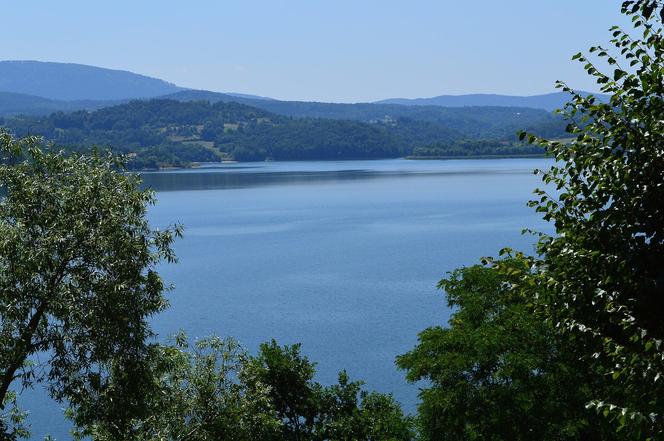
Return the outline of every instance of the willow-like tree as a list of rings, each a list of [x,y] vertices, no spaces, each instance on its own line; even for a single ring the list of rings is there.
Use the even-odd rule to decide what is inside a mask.
[[[154,346],[151,367],[153,376],[146,390],[145,413],[134,418],[131,424],[131,438],[124,436],[122,440],[145,441],[161,440],[184,441],[215,441],[219,440],[258,441],[311,441],[374,440],[409,441],[413,439],[412,420],[404,414],[392,396],[363,390],[362,382],[350,381],[345,372],[339,373],[339,383],[326,387],[313,380],[316,366],[300,353],[300,345],[280,346],[274,341],[261,345],[257,356],[250,356],[232,339],[207,338],[190,346],[184,334],[179,334],[174,345]],[[118,439],[111,425],[107,421],[79,428],[79,435],[86,435],[98,441],[114,441]]]
[[[5,132],[0,132],[0,186],[2,193],[0,204],[0,402],[5,416],[11,392],[45,382],[52,397],[73,407],[78,424],[95,421],[109,421],[120,438],[125,435],[124,423],[142,412],[143,378],[151,333],[147,318],[165,307],[164,286],[154,268],[161,259],[175,260],[170,245],[179,228],[156,231],[151,229],[146,219],[146,207],[153,202],[153,193],[139,189],[138,177],[121,173],[122,163],[110,155],[64,155],[50,150],[32,136],[16,140]],[[5,431],[11,434],[10,421],[3,421]]]

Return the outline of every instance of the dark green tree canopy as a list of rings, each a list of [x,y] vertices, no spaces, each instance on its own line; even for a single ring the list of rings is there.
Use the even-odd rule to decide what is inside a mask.
[[[258,384],[267,386],[270,399],[282,424],[282,430],[278,439],[283,440],[337,440],[357,440],[376,441],[380,440],[403,441],[411,440],[414,436],[411,418],[404,415],[398,403],[389,395],[362,390],[362,382],[351,381],[345,371],[340,372],[338,383],[331,386],[324,386],[313,380],[316,366],[300,353],[300,345],[280,346],[273,340],[269,343],[262,344],[258,355],[249,359],[247,370]]]
[[[621,11],[626,14],[635,14],[639,13],[645,20],[649,20],[658,16],[661,22],[664,22],[664,3],[660,0],[627,0],[622,2]]]
[[[440,282],[439,287],[445,289],[448,306],[455,309],[447,328],[438,326],[426,329],[419,336],[419,344],[408,353],[397,358],[397,365],[406,371],[410,382],[426,380],[427,386],[421,390],[419,412],[421,436],[426,440],[577,440],[610,439],[597,429],[592,414],[584,408],[590,389],[585,373],[569,354],[566,342],[557,336],[554,329],[536,313],[529,299],[512,288],[530,275],[529,260],[520,256],[495,262],[494,266],[475,266],[456,270]]]
[[[146,388],[146,411],[132,420],[127,435],[122,438],[144,441],[160,440],[215,441],[219,440],[274,441],[289,440],[318,441],[381,441],[385,440],[404,441],[413,439],[412,420],[402,414],[401,409],[391,396],[362,390],[362,382],[351,382],[345,372],[340,373],[338,385],[324,386],[313,380],[316,366],[301,354],[299,345],[279,346],[275,341],[261,345],[258,355],[250,356],[232,339],[206,338],[192,345],[188,343],[184,334],[179,334],[174,345],[153,346],[150,386]],[[82,428],[81,434],[90,435],[98,441],[114,441],[118,439],[111,424],[107,421]]]
[[[151,347],[149,377],[149,386],[145,388],[144,413],[134,415],[127,430],[121,439],[140,441],[165,440],[210,441],[230,439],[241,441],[264,440],[276,440],[281,432],[281,425],[269,397],[267,387],[257,382],[244,367],[249,357],[235,340],[212,337],[190,344],[182,332],[172,345],[160,345]],[[98,441],[116,441],[118,437],[111,421],[103,421],[80,426],[78,436],[89,436]]]
[[[530,203],[556,226],[556,236],[543,236],[539,244],[541,293],[538,302],[552,322],[579,341],[579,357],[585,359],[604,381],[605,387],[589,404],[612,420],[624,436],[639,439],[664,437],[664,362],[662,342],[664,338],[664,116],[664,46],[660,1],[624,2],[623,9],[634,22],[633,35],[617,27],[611,28],[613,52],[598,45],[589,50],[612,69],[604,74],[590,57],[581,53],[574,56],[595,79],[603,92],[610,94],[610,103],[600,103],[592,97],[582,97],[562,82],[558,86],[573,96],[563,113],[569,122],[567,130],[575,138],[569,143],[549,141],[530,134],[529,141],[544,147],[558,162],[542,176],[548,187],[537,191],[539,199]]]

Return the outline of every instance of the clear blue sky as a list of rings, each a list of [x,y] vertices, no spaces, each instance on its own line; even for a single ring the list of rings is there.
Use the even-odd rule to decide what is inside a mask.
[[[578,89],[596,90],[579,65],[570,61],[570,55],[595,43],[608,43],[610,25],[625,22],[619,15],[620,0],[286,0],[178,0],[49,1],[2,1],[2,25],[0,29],[0,59],[25,59],[81,63],[126,70],[157,77],[186,87],[263,95],[277,98],[342,102],[370,101],[390,97],[425,97],[443,94],[494,93],[527,95],[552,91],[554,80],[563,79]]]

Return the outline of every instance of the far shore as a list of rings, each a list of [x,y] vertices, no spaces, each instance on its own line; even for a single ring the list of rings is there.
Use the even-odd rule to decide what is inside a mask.
[[[461,156],[447,155],[449,156],[409,156],[394,158],[356,158],[334,159],[325,159],[315,160],[309,159],[280,161],[276,160],[262,161],[231,161],[227,160],[219,162],[193,162],[184,166],[166,166],[158,168],[152,168],[129,170],[135,172],[154,172],[167,171],[186,170],[198,168],[203,168],[207,165],[211,165],[216,166],[220,165],[241,164],[247,164],[269,162],[284,162],[329,161],[370,161],[390,159],[421,160],[458,160],[475,159],[479,160],[484,159],[506,159],[529,158],[542,158],[548,156],[545,154],[510,154],[508,155],[483,155]]]
[[[542,158],[548,156],[542,152],[541,154],[520,154],[498,155],[482,155],[456,156],[452,155],[442,156],[407,156],[402,159],[415,160],[438,160],[471,159],[503,159],[528,158]]]

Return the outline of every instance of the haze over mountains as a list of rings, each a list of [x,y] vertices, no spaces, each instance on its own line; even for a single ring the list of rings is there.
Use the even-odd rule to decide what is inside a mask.
[[[10,60],[0,62],[0,116],[24,114],[29,115],[43,115],[58,111],[92,110],[124,103],[130,100],[160,97],[188,90],[163,80],[125,71],[71,63]],[[227,100],[237,99],[270,100],[267,98],[244,94],[225,94]]]
[[[430,106],[444,107],[491,106],[502,107],[523,107],[550,111],[562,106],[567,99],[565,93],[554,93],[527,97],[485,94],[457,95],[446,95],[430,98],[408,99],[393,98],[371,103],[346,104],[282,101],[252,95],[190,90],[159,79],[124,71],[78,64],[31,61],[0,61],[0,116],[24,114],[29,115],[43,115],[58,111],[93,110],[123,103],[133,99],[141,99],[158,97],[182,101],[203,99],[213,102],[239,102],[286,115],[357,119],[358,112],[363,115],[375,112],[377,117],[385,116],[383,105],[390,105],[390,114],[398,107]],[[405,117],[413,112],[422,114],[422,110],[403,110],[395,112]]]
[[[520,129],[556,138],[564,135],[564,121],[548,110],[563,94],[546,95],[540,100],[535,97],[502,97],[474,95],[456,97],[452,102],[439,99],[407,101],[389,100],[379,103],[330,103],[277,100],[250,95],[186,89],[161,80],[127,72],[73,64],[9,61],[0,63],[0,124],[18,136],[39,135],[68,151],[88,151],[92,145],[132,156],[131,168],[153,169],[224,160],[256,161],[271,160],[298,160],[361,159],[411,156],[428,157],[541,154],[543,150],[518,143],[516,134]],[[532,107],[514,107],[512,103],[527,104]]]
[[[484,106],[515,107],[536,108],[551,111],[562,108],[569,99],[569,94],[562,92],[553,93],[530,96],[516,96],[493,94],[444,95],[428,98],[405,99],[401,98],[386,99],[376,102],[383,104],[393,104],[413,106],[417,105],[422,106],[430,105],[449,107]],[[605,95],[601,94],[596,94],[597,98],[605,100],[609,98]],[[587,91],[581,94],[588,95]]]
[[[92,66],[78,64],[31,61],[0,61],[0,91],[17,93],[36,96],[56,100],[72,101],[77,100],[117,100],[137,98],[148,98],[176,92],[183,89],[175,85],[162,80],[125,71],[101,68]]]

